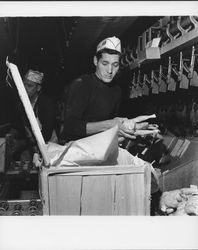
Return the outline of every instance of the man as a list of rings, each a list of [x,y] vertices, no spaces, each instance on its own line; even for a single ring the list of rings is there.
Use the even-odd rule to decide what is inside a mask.
[[[41,85],[43,78],[44,74],[38,71],[35,71],[30,69],[26,74],[24,77],[23,82],[29,98],[33,108],[34,108],[36,102],[37,102],[39,94],[41,90]]]
[[[132,130],[126,128],[122,123],[128,118],[117,117],[120,101],[121,103],[121,90],[116,81],[116,74],[118,73],[121,53],[121,43],[119,39],[114,36],[105,39],[98,44],[95,56],[94,57],[94,64],[96,67],[95,73],[88,75],[84,75],[72,82],[69,93],[67,97],[65,108],[64,125],[62,136],[66,141],[75,140],[94,134],[104,131],[118,124],[119,134],[119,138],[120,142],[124,138],[134,139],[133,132]]]
[[[55,114],[56,108],[55,103],[52,98],[41,92],[43,78],[44,74],[38,71],[31,70],[30,68],[24,77],[23,82],[28,96],[36,117],[45,141],[47,142],[51,140],[57,143],[57,139],[54,131],[55,123]],[[30,160],[31,162],[34,153],[38,151],[37,143],[34,136],[23,106],[21,102],[19,102],[17,111],[19,111],[21,119],[18,119],[17,124],[13,124],[13,129],[9,132],[14,136],[13,151],[13,155],[14,159],[21,160],[25,160],[23,161]]]
[[[38,71],[33,71],[35,70],[30,69],[26,74],[23,80],[24,84],[26,90],[34,111],[43,136],[45,141],[47,142],[50,140],[52,140],[53,132],[55,124],[55,114],[56,116],[55,104],[54,100],[45,94],[41,92],[41,86],[43,79],[44,74]]]

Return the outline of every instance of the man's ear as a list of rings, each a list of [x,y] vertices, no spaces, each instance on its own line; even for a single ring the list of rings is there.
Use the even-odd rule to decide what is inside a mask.
[[[94,56],[94,65],[97,66],[98,60],[96,56]]]

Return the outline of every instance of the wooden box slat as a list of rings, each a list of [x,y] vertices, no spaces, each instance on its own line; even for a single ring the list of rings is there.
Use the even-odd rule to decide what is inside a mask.
[[[83,177],[82,191],[81,204],[81,215],[112,215],[114,210],[114,176],[108,175],[101,176],[103,175],[99,176],[88,176]]]
[[[67,215],[80,215],[80,203],[81,187],[81,183],[82,177],[80,176],[64,176],[60,175],[58,176],[53,176],[49,179],[49,183],[50,213],[52,215],[65,215],[65,211],[67,211]]]
[[[128,175],[118,176],[116,182],[116,215],[142,215],[142,211],[144,211],[144,179],[142,175],[135,175],[135,176],[131,174],[132,175]]]

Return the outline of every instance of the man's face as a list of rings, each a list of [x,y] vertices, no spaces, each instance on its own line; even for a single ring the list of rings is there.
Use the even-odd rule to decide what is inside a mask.
[[[114,54],[102,53],[102,56],[98,61],[96,57],[94,57],[94,63],[96,67],[96,74],[100,80],[101,79],[103,82],[107,83],[109,83],[112,81],[119,69],[119,56],[118,54]]]
[[[27,92],[29,98],[35,97],[37,95],[40,88],[40,86],[38,86],[38,84],[34,82],[27,79],[24,79],[24,85]]]

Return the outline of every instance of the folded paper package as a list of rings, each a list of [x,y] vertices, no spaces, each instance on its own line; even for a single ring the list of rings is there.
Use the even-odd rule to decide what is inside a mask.
[[[70,142],[63,146],[53,143],[48,142],[47,147],[48,154],[50,157],[50,165],[57,165],[57,161],[59,166],[62,165],[81,165],[85,166],[92,165],[104,165],[105,162],[108,162],[108,164],[115,165],[118,154],[118,127],[116,126],[112,128],[101,133],[96,134],[76,141]]]
[[[145,162],[139,158],[132,155],[126,150],[118,147],[118,127],[116,126],[112,128],[100,133],[69,143],[63,146],[58,144],[49,142],[47,145],[47,149],[50,159],[50,165],[55,166],[65,166],[70,165],[80,166],[117,165],[129,165],[134,164],[137,166],[141,166],[145,164]]]

